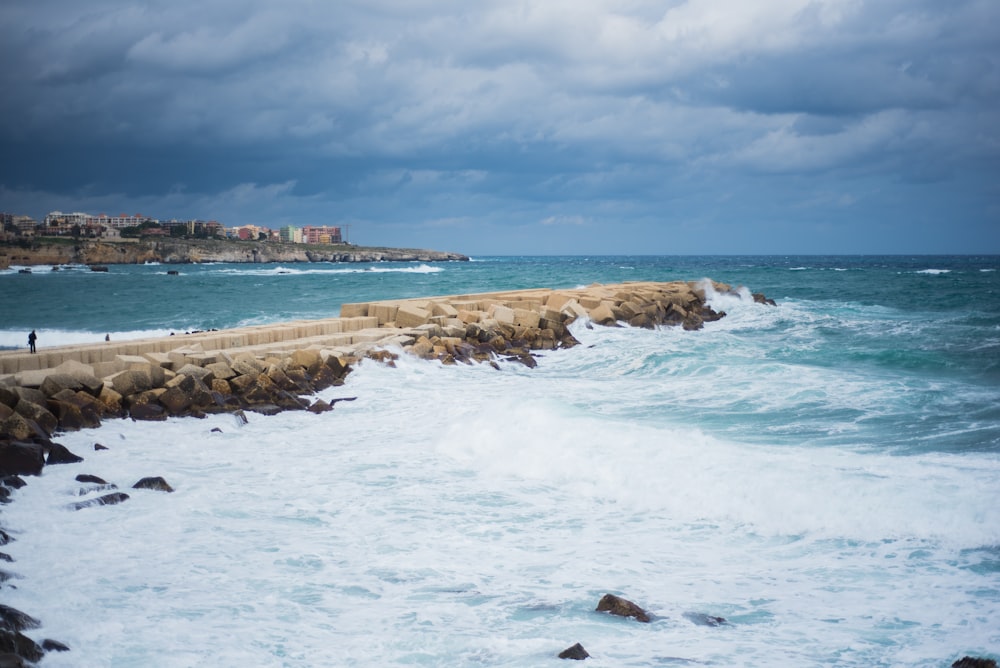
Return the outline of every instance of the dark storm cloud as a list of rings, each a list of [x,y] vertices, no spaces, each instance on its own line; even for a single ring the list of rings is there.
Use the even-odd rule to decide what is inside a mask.
[[[873,240],[858,234],[871,219],[898,215],[924,236],[913,248],[940,249],[939,240],[959,238],[930,212],[950,211],[971,221],[960,243],[970,249],[1000,242],[987,223],[998,219],[1000,56],[992,32],[1000,13],[995,2],[864,2],[781,0],[757,3],[711,1],[378,2],[120,2],[39,0],[0,4],[0,76],[5,93],[0,103],[0,208],[42,215],[49,209],[142,210],[153,215],[216,217],[227,223],[353,223],[373,242],[523,251],[509,239],[531,239],[541,253],[608,248],[581,242],[615,225],[632,235],[616,237],[622,250],[697,252],[711,235],[733,240],[724,250],[737,251],[756,239],[756,251],[822,250],[854,233],[858,250],[892,250],[892,234]],[[780,230],[782,247],[760,241]]]

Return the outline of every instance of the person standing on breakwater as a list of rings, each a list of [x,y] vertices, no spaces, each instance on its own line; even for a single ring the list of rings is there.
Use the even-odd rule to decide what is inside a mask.
[[[28,336],[28,342],[31,354],[36,352],[36,344],[37,336],[35,330],[32,330]]]

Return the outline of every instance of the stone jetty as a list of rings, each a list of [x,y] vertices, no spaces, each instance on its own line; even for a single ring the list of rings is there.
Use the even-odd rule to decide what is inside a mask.
[[[705,289],[729,293],[730,285],[694,282],[599,284],[567,290],[540,289],[343,304],[339,317],[232,329],[187,333],[168,337],[38,349],[38,353],[0,352],[0,437],[23,439],[94,425],[107,416],[154,420],[180,416],[249,409],[265,412],[319,408],[305,397],[342,382],[352,366],[367,358],[392,363],[395,349],[447,364],[483,362],[497,366],[506,359],[534,366],[536,352],[571,347],[577,343],[567,326],[581,317],[596,325],[645,327],[678,326],[691,331],[724,316],[706,305]],[[755,295],[756,301],[769,302],[763,295]]]

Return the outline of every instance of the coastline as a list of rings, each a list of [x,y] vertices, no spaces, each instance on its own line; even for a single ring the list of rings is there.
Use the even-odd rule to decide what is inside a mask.
[[[15,245],[0,245],[0,270],[12,266],[65,265],[69,264],[94,265],[159,263],[166,264],[189,264],[217,262],[228,263],[299,263],[322,262],[350,263],[396,261],[444,262],[453,261],[469,261],[469,257],[459,253],[432,250],[378,247],[366,247],[344,244],[302,244],[271,242],[226,240],[189,240],[179,239],[133,240],[113,242],[100,240],[46,239],[26,248]]]

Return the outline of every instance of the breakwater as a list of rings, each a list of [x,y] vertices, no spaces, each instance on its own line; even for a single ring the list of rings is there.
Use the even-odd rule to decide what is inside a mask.
[[[632,325],[637,327],[678,326],[690,331],[725,316],[706,304],[706,291],[732,292],[729,285],[706,282],[600,284],[573,290],[542,289],[343,304],[339,318],[204,332],[152,339],[55,348],[34,353],[0,352],[0,489],[5,497],[26,483],[20,476],[40,475],[44,466],[81,462],[83,458],[50,439],[59,433],[97,426],[106,418],[129,417],[134,420],[157,421],[172,416],[204,417],[209,412],[232,412],[246,420],[244,410],[270,415],[287,410],[329,411],[337,401],[351,401],[353,396],[325,401],[311,397],[330,386],[343,385],[354,364],[368,359],[391,365],[398,358],[393,349],[447,364],[510,361],[534,367],[536,351],[573,347],[578,342],[567,326],[581,318],[600,326]],[[48,652],[70,650],[66,644],[49,638],[38,644],[21,631],[39,627],[40,622],[24,612],[0,606],[0,640],[8,652],[29,661],[38,661]],[[76,479],[104,495],[69,505],[72,510],[123,503],[131,497],[102,479],[88,474]],[[141,479],[132,487],[172,492],[167,480],[156,476]],[[12,540],[0,529],[0,540]],[[14,574],[0,570],[5,580]],[[756,301],[770,301],[757,294]]]

